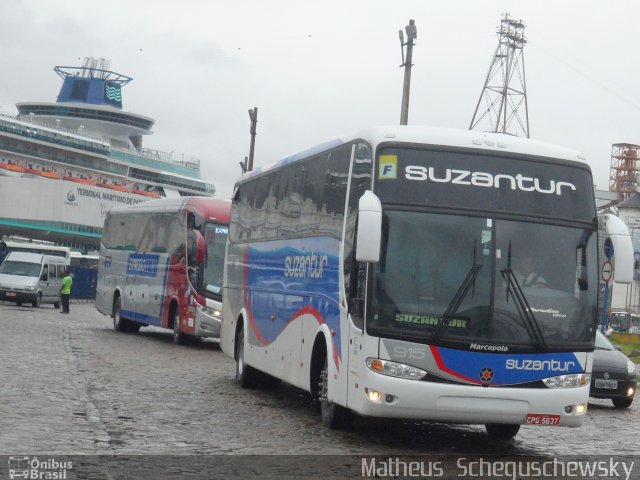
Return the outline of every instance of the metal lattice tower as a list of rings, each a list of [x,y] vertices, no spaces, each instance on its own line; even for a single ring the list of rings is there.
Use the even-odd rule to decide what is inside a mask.
[[[526,42],[524,35],[524,23],[520,20],[511,20],[507,12],[503,17],[497,34],[499,38],[498,44],[469,128],[515,135],[522,134],[528,138],[530,135],[527,102],[523,49]]]
[[[640,180],[640,146],[638,145],[624,143],[612,144],[611,164],[610,171],[610,181],[609,190],[615,192],[621,193],[625,199],[638,192],[638,180]]]

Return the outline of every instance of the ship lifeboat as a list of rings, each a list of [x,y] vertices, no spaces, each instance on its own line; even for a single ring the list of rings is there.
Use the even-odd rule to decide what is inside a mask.
[[[29,173],[48,178],[55,179],[60,179],[61,177],[62,176],[54,172],[41,170],[37,169],[27,168],[23,170],[27,173]]]
[[[96,186],[102,187],[123,192],[130,192],[130,191],[127,187],[119,185],[100,183],[96,183]]]
[[[155,192],[144,191],[135,189],[131,191],[131,192],[135,194],[141,195],[153,198],[161,198],[161,196],[159,193]]]
[[[2,162],[0,162],[0,167],[10,171],[17,172],[21,172],[19,173],[25,172],[25,168],[19,165],[14,164],[10,164]]]
[[[63,177],[64,180],[85,184],[86,185],[90,185],[95,186],[97,183],[93,180],[88,179],[84,178],[68,176]]]

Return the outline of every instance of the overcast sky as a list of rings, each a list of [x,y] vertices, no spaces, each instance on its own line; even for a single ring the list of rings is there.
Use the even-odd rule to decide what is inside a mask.
[[[399,0],[249,0],[99,1],[77,0],[3,0],[0,18],[1,43],[0,110],[14,114],[17,101],[55,101],[62,81],[52,70],[55,65],[77,66],[86,55],[111,59],[111,69],[135,79],[123,89],[123,109],[155,118],[154,134],[145,138],[144,146],[200,159],[203,176],[216,185],[219,196],[229,197],[240,170],[238,163],[249,153],[249,108],[259,107],[255,165],[261,166],[341,134],[353,132],[367,126],[399,123],[403,76],[398,31],[414,18],[419,35],[414,50],[409,124],[467,129],[497,45],[496,29],[504,11],[525,22],[528,42],[524,50],[531,138],[566,146],[582,152],[593,170],[596,187],[607,190],[612,143],[640,143],[640,63],[637,58],[640,3],[623,0],[612,2],[597,1]]]

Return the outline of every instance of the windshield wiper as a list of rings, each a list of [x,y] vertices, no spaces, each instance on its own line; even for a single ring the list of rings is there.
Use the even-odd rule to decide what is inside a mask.
[[[450,323],[468,292],[475,283],[477,276],[483,265],[476,263],[476,244],[474,240],[474,262],[460,286],[458,290],[440,319],[436,328],[432,336],[432,341],[437,342],[448,327]]]
[[[539,323],[533,313],[526,297],[511,267],[511,241],[509,245],[507,268],[500,271],[507,284],[507,302],[508,302],[510,291],[515,300],[515,304],[520,318],[524,319],[527,330],[531,338],[539,348],[546,350],[548,348]]]

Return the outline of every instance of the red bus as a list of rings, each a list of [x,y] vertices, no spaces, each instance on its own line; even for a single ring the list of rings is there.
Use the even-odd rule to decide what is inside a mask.
[[[125,332],[137,332],[141,327],[150,325],[172,330],[174,343],[181,345],[188,337],[219,338],[222,307],[222,286],[225,246],[227,237],[231,203],[225,200],[209,197],[180,197],[182,198],[154,200],[132,206],[112,208],[106,215],[100,249],[96,298],[96,310],[112,317],[115,330]]]

